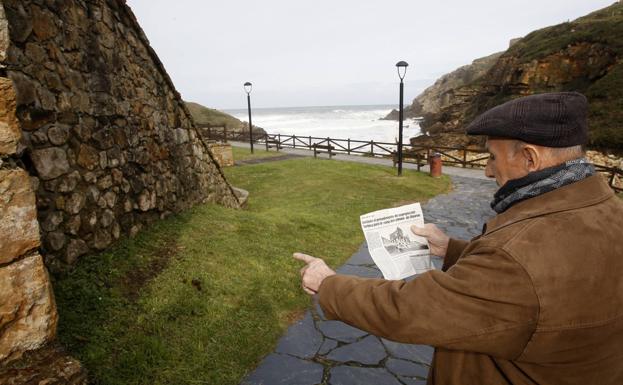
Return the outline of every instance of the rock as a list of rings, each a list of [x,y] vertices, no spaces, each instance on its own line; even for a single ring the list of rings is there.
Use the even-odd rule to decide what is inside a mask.
[[[108,162],[107,155],[106,151],[101,151],[99,154],[99,160],[100,168],[102,169],[106,169],[108,166]]]
[[[116,193],[112,191],[109,191],[104,194],[103,198],[107,207],[112,208],[115,206],[117,199],[117,195]]]
[[[75,171],[70,174],[66,176],[61,177],[58,179],[59,181],[56,187],[56,191],[61,192],[70,192],[74,190],[81,179],[79,172]]]
[[[138,206],[141,211],[147,211],[150,209],[151,201],[151,195],[149,191],[145,190],[139,195],[138,200]]]
[[[97,150],[90,146],[81,143],[78,153],[77,164],[89,170],[93,170],[98,165],[99,161],[99,154]]]
[[[11,36],[14,41],[21,43],[27,40],[32,31],[32,20],[25,10],[23,4],[19,3],[15,8],[6,8],[7,17],[12,20],[11,27]],[[0,14],[0,20],[5,20],[5,7],[1,7]],[[8,36],[4,38],[7,40],[2,45],[2,52],[5,52],[6,48],[8,45]]]
[[[57,124],[49,128],[47,134],[51,144],[60,145],[65,144],[69,136],[69,127],[66,125]]]
[[[39,229],[35,200],[35,195],[32,190],[29,176],[24,170],[18,169],[13,170],[1,169],[0,175],[0,264],[8,263],[27,252],[40,246]]]
[[[404,360],[389,358],[386,362],[385,367],[391,372],[397,375],[403,376],[414,377],[427,378],[429,369],[428,367],[423,365]]]
[[[344,342],[351,343],[368,334],[368,333],[362,330],[355,328],[340,321],[323,321],[318,324],[320,330],[324,336]]]
[[[53,251],[57,251],[61,249],[62,249],[65,244],[65,236],[63,232],[55,231],[47,234],[45,238],[46,238],[46,242]]]
[[[360,341],[342,346],[335,349],[329,354],[327,355],[327,359],[339,362],[348,362],[352,361],[366,365],[376,365],[386,357],[386,352],[383,346],[377,337],[373,336],[367,336]]]
[[[110,129],[101,129],[94,133],[92,137],[96,142],[100,150],[106,150],[110,148],[114,145],[114,137]]]
[[[60,148],[45,148],[47,149],[33,150],[31,156],[32,160],[40,178],[44,180],[53,179],[69,172],[70,168],[65,152]]]
[[[29,351],[24,354],[21,359],[13,361],[0,367],[0,385],[32,384],[43,385],[87,385],[87,375],[86,371],[77,360],[71,357],[56,343],[52,343],[33,351]]]
[[[76,192],[72,194],[69,198],[65,200],[65,204],[64,209],[67,212],[71,214],[78,214],[85,204],[86,200],[84,195]]]
[[[241,385],[290,385],[294,384],[299,385],[314,385],[322,382],[323,370],[323,366],[319,364],[298,359],[290,356],[278,354],[271,354],[263,360],[255,371],[241,382]]]
[[[113,222],[115,218],[115,216],[112,210],[109,209],[105,209],[103,213],[100,220],[100,224],[104,227],[106,227],[110,226]]]
[[[36,349],[50,341],[55,337],[58,318],[51,285],[40,254],[36,254],[0,268],[0,320],[0,361],[18,359],[25,351]]]
[[[115,240],[120,238],[121,232],[121,228],[118,222],[113,222],[111,230],[112,231],[112,235]]]
[[[80,215],[75,215],[71,217],[70,217],[65,224],[65,229],[67,233],[74,235],[78,235],[78,233],[80,229],[81,223],[81,219]]]
[[[95,231],[94,240],[93,246],[98,250],[102,250],[109,246],[112,241],[111,236],[107,229],[100,228]]]
[[[328,354],[331,350],[335,349],[338,345],[337,341],[331,339],[325,338],[321,346],[318,351],[319,356],[320,355],[324,355]]]
[[[383,343],[392,357],[413,361],[414,361],[430,365],[433,356],[434,350],[432,347],[424,345],[419,345],[405,344],[383,339],[382,340]]]
[[[65,254],[65,262],[69,264],[73,264],[79,257],[87,253],[88,253],[89,249],[87,245],[83,240],[79,239],[71,239],[68,243],[67,248]]]
[[[376,268],[364,266],[345,264],[335,271],[340,274],[351,275],[369,278],[382,278],[382,273]]]
[[[175,141],[177,144],[181,144],[185,143],[189,141],[189,135],[187,130],[181,128],[177,128],[174,132],[175,132]]]
[[[10,155],[16,153],[17,145],[21,137],[21,130],[15,113],[16,109],[16,97],[12,82],[9,79],[0,77],[0,155]]]
[[[63,221],[64,215],[62,211],[54,211],[49,214],[46,217],[41,223],[41,227],[44,231],[49,232],[56,230]]]
[[[54,22],[57,19],[47,11],[43,10],[36,6],[31,8],[32,12],[32,28],[35,35],[41,40],[45,40],[53,37],[57,35],[58,30]]]
[[[345,366],[338,366],[331,369],[330,374],[330,380],[329,385],[358,385],[363,384],[386,385],[402,385],[397,379],[384,369],[380,368],[369,368]]]
[[[14,71],[9,71],[9,77],[12,81],[15,92],[16,97],[15,98],[17,105],[26,105],[35,102],[36,98],[36,86],[32,80],[28,77],[20,72]]]
[[[285,335],[278,342],[276,350],[277,353],[287,354],[301,358],[311,358],[315,356],[323,341],[322,335],[316,330],[311,314],[308,312],[303,319],[295,323],[289,327]]]
[[[105,190],[109,188],[113,185],[113,180],[111,175],[105,175],[105,176],[99,179],[97,183],[97,187],[101,190]]]

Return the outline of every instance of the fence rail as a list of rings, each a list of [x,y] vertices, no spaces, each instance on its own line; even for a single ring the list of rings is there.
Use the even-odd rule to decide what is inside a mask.
[[[396,149],[397,143],[348,139],[341,139],[326,137],[303,136],[265,133],[253,133],[254,143],[265,146],[266,150],[274,149],[279,150],[284,148],[305,149],[312,151],[320,149],[324,152],[329,152],[330,156],[336,154],[357,155],[392,159],[395,165],[397,161]],[[444,164],[466,168],[484,168],[489,157],[487,151],[462,147],[435,146],[403,144],[403,162],[416,163],[418,170],[424,165],[428,164],[431,154],[440,153]],[[249,141],[249,133],[229,130],[225,127],[200,127],[201,134],[212,140],[220,140]],[[611,188],[616,192],[623,192],[623,170],[617,167],[595,164],[596,170],[605,175]]]

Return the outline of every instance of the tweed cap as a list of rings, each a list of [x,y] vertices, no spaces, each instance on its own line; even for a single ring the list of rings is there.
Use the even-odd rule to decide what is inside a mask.
[[[585,96],[576,92],[558,92],[533,95],[512,100],[489,110],[479,116],[465,129],[469,135],[481,135],[517,139],[529,143],[550,147],[567,147],[586,144],[588,140],[587,113],[587,100]]]

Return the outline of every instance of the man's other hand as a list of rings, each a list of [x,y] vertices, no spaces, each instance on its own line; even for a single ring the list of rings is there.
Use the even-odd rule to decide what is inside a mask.
[[[322,282],[325,278],[337,274],[331,269],[330,269],[322,259],[301,253],[294,253],[293,257],[298,260],[305,262],[307,264],[300,271],[303,290],[310,295],[316,294]]]
[[[433,224],[426,224],[421,227],[414,225],[411,226],[411,231],[415,234],[423,237],[427,239],[429,244],[431,254],[436,255],[440,257],[445,257],[446,255],[450,238],[441,230],[437,226]]]

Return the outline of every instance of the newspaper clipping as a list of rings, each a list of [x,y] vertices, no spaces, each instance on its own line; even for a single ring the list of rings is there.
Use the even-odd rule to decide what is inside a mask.
[[[411,233],[410,225],[424,225],[422,209],[419,203],[415,203],[399,207],[381,210],[366,214],[360,217],[361,224],[368,246],[369,251],[372,258],[381,271],[385,279],[394,280],[401,279],[433,269],[430,256],[429,246],[426,239]]]

